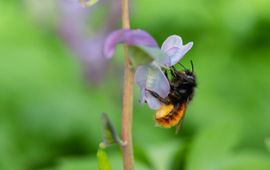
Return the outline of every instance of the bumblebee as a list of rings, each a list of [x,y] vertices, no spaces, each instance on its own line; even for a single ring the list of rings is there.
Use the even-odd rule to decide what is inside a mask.
[[[178,124],[179,125],[177,129],[177,132],[182,122],[185,115],[186,108],[188,104],[192,99],[194,94],[194,90],[197,85],[196,78],[194,74],[194,69],[192,61],[191,62],[191,67],[192,67],[191,71],[187,69],[181,64],[179,63],[184,69],[185,70],[179,71],[173,66],[166,70],[165,69],[165,74],[169,82],[170,86],[170,90],[169,95],[165,98],[160,97],[156,92],[148,90],[152,96],[153,96],[158,99],[161,103],[163,103],[161,107],[156,111],[155,117],[156,123],[165,128],[169,128]]]

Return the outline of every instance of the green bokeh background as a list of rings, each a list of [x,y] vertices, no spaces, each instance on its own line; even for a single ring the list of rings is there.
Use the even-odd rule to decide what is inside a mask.
[[[140,28],[145,30],[155,37],[160,44],[170,35],[174,34],[181,35],[186,43],[190,41],[194,42],[193,48],[183,59],[184,65],[189,65],[189,59],[193,60],[198,81],[198,85],[194,99],[188,108],[184,123],[180,134],[175,135],[175,129],[164,129],[156,127],[153,118],[155,113],[145,105],[139,105],[139,89],[135,87],[134,112],[134,124],[133,128],[136,165],[136,169],[141,170],[270,170],[270,164],[270,13],[270,0],[172,0],[168,1],[146,0],[133,0],[131,7],[131,28]],[[96,152],[101,138],[100,112],[107,112],[111,118],[118,132],[120,132],[122,77],[122,62],[121,55],[112,60],[102,83],[98,86],[87,83],[81,73],[80,65],[77,59],[71,54],[66,45],[50,27],[38,27],[33,20],[24,4],[20,0],[0,1],[0,161],[0,170],[97,170]],[[117,146],[113,146],[107,149],[113,170],[121,170],[121,156]]]

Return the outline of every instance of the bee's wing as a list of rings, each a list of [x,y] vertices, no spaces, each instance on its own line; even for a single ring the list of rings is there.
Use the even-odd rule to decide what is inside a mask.
[[[179,110],[179,112],[183,112],[183,115],[181,119],[176,126],[176,130],[175,133],[178,134],[178,133],[182,127],[183,122],[185,117],[186,107],[186,103],[181,104],[184,106],[181,107],[180,105],[181,110]]]

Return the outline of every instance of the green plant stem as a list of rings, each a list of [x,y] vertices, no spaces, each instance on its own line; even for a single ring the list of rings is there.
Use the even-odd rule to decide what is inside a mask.
[[[128,56],[128,46],[124,44],[124,55],[125,59],[124,68],[124,76],[123,93],[122,114],[122,139],[125,143],[122,150],[123,150],[123,164],[124,170],[133,170],[134,168],[134,157],[133,153],[132,134],[132,126],[133,104],[133,93],[134,75],[133,71],[131,68],[131,64],[130,60]],[[121,0],[122,12],[122,28],[127,29],[131,28],[130,27],[129,17],[128,0]]]

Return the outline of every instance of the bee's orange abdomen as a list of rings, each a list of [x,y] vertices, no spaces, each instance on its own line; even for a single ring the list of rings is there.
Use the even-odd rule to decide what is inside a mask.
[[[162,105],[160,109],[158,110],[157,110],[155,119],[156,119],[157,124],[158,124],[165,128],[169,128],[178,124],[179,121],[181,121],[184,115],[185,109],[185,103],[179,105],[175,107],[175,106],[171,104],[169,105]]]

